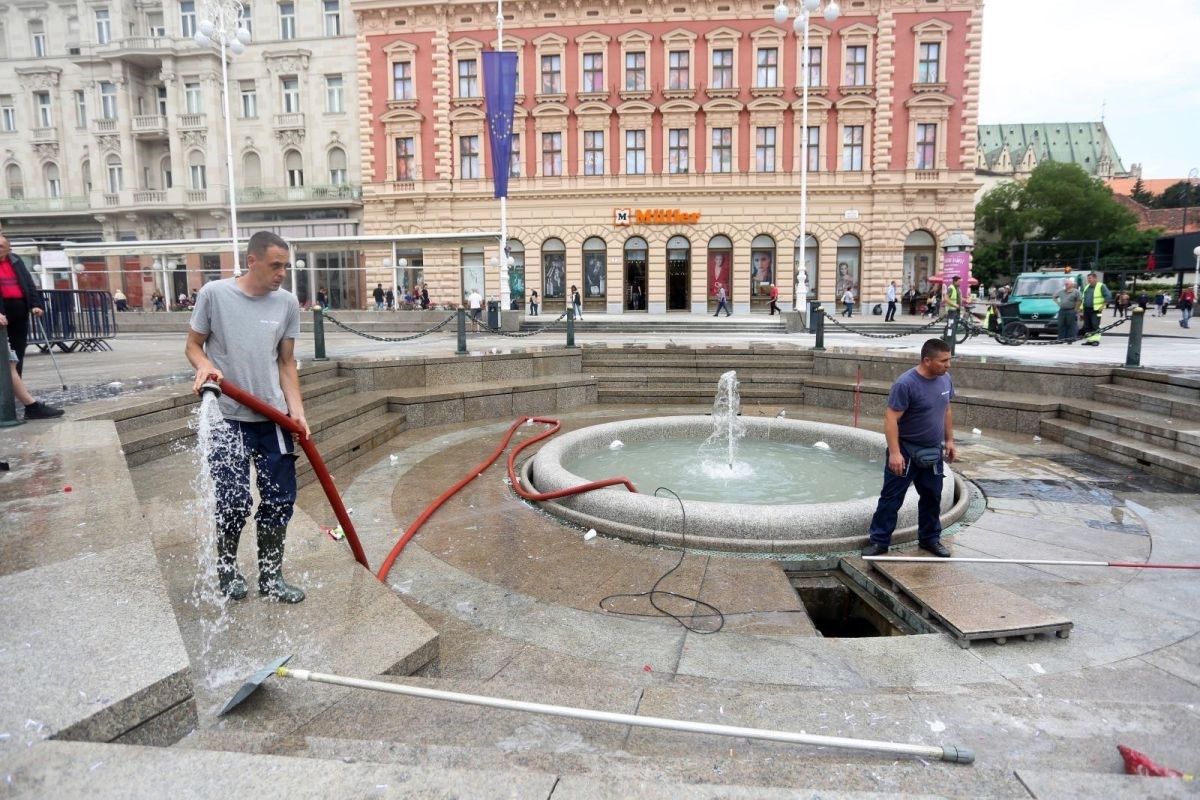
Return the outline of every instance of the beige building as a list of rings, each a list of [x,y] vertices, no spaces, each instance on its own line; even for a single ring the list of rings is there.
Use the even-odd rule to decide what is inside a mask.
[[[513,156],[509,164],[492,164],[482,93],[481,53],[496,47],[495,4],[352,0],[359,34],[364,234],[498,229],[500,213],[490,177],[496,168],[509,171],[510,289],[524,304],[536,289],[548,313],[562,308],[571,285],[580,287],[586,313],[710,312],[718,282],[726,285],[736,311],[765,309],[772,282],[786,305],[794,301],[796,267],[805,260],[811,296],[834,300],[847,286],[870,303],[882,300],[888,281],[917,286],[940,266],[940,243],[953,231],[973,228],[982,0],[866,0],[843,3],[839,20],[813,20],[807,63],[792,24],[776,25],[762,2],[713,2],[683,6],[655,0],[619,4],[530,2],[505,4],[505,47],[520,56]],[[495,250],[428,249],[406,253],[404,270],[386,253],[369,254],[367,283],[427,281],[436,301],[459,302],[473,287],[501,295]],[[809,168],[807,248],[799,225],[801,157],[807,152]],[[811,89],[808,128],[802,125],[801,92],[806,71]]]
[[[71,2],[9,1],[0,14],[0,226],[12,239],[42,242],[213,238],[211,253],[181,252],[166,275],[156,275],[147,258],[105,258],[84,262],[76,281],[81,288],[123,289],[133,306],[149,305],[149,293],[167,288],[172,298],[231,270],[229,193],[219,51],[192,40],[207,11],[203,0],[92,0]],[[253,39],[245,53],[228,61],[238,223],[243,236],[265,227],[293,237],[359,234],[361,207],[354,17],[346,0],[275,0],[242,4]],[[357,265],[355,253],[311,253],[309,269],[299,276],[298,289],[306,296],[314,282],[328,287],[343,303],[360,305],[363,273],[344,270]],[[69,272],[52,272],[45,283],[68,288]]]

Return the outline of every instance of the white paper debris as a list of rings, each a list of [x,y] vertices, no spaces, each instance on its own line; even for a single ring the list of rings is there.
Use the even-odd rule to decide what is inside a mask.
[[[590,540],[596,538],[598,532],[594,528],[588,530],[584,536],[584,540]]]
[[[814,449],[827,450],[825,451],[831,450],[830,446],[826,442],[822,441],[818,441],[813,445]]]
[[[930,728],[933,733],[938,733],[942,732],[946,729],[946,725],[939,720],[934,720],[932,721],[926,721]]]
[[[609,450],[616,450],[625,446],[621,440],[613,440],[609,445]]]
[[[1046,670],[1038,663],[1031,663],[1027,666],[1033,671],[1038,674],[1046,674]]]

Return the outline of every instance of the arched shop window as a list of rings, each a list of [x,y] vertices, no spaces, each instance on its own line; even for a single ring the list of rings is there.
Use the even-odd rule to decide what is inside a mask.
[[[776,250],[775,241],[771,236],[763,234],[753,238],[751,245],[751,269],[750,282],[752,301],[769,302],[769,298],[771,286],[776,282]]]
[[[906,292],[910,289],[921,295],[927,295],[929,288],[929,279],[936,271],[936,240],[930,232],[923,230],[916,230],[907,235],[904,244],[902,285],[901,292]]]
[[[607,282],[606,246],[605,240],[598,237],[591,237],[584,241],[582,248],[583,258],[583,295],[585,299],[604,300],[606,296]]]
[[[837,245],[835,298],[838,303],[848,287],[852,290],[856,300],[861,299],[861,283],[860,279],[861,257],[861,240],[853,234],[846,234],[839,238]]]
[[[512,262],[508,269],[509,288],[511,308],[515,310],[521,309],[524,304],[526,290],[525,281],[525,249],[523,243],[514,239],[508,239],[506,243],[508,254]]]
[[[562,241],[556,238],[546,239],[542,246],[542,261],[543,299],[561,298],[565,297],[565,260],[566,248]]]
[[[647,311],[647,272],[648,244],[644,238],[635,236],[626,241],[623,248],[623,263],[625,292],[624,307],[626,311]]]
[[[734,298],[733,271],[733,248],[731,239],[724,235],[716,235],[709,240],[707,250],[707,294],[710,310],[716,309],[717,288],[718,284],[724,287],[730,301]]]
[[[810,234],[804,237],[803,254],[801,248],[801,238],[797,237],[794,246],[794,254],[793,267],[798,275],[803,274],[803,284],[807,290],[806,297],[800,298],[801,283],[799,279],[794,289],[794,296],[797,301],[814,299],[818,298],[819,276],[819,257],[818,244],[816,238]]]
[[[666,249],[667,265],[667,285],[666,310],[690,311],[690,261],[691,247],[690,242],[685,236],[675,235],[668,240]]]

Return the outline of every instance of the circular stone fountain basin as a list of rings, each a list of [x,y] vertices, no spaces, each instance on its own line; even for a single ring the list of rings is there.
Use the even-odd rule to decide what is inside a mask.
[[[712,550],[784,554],[843,554],[864,545],[882,484],[883,457],[887,444],[882,434],[829,424],[782,419],[740,418],[746,430],[743,441],[783,443],[793,446],[801,458],[806,450],[819,460],[829,455],[812,451],[815,444],[824,441],[834,453],[876,463],[848,491],[861,496],[832,501],[773,504],[685,499],[686,533],[679,503],[668,495],[654,497],[655,488],[665,485],[682,495],[681,487],[658,481],[651,485],[634,483],[640,493],[632,494],[623,487],[612,487],[541,503],[549,512],[582,526],[628,540]],[[579,486],[596,478],[579,475],[566,466],[604,451],[618,456],[607,478],[621,475],[619,450],[609,450],[615,440],[631,447],[664,443],[692,442],[695,461],[712,456],[710,449],[700,456],[701,445],[713,431],[713,420],[707,416],[681,416],[620,421],[587,427],[550,440],[524,467],[521,479],[541,493]],[[955,490],[960,481],[947,467],[941,502],[943,528],[959,518],[966,507],[965,492]],[[917,495],[911,489],[900,511],[893,545],[916,539]],[[749,480],[760,486],[784,480],[771,463],[753,463]],[[726,484],[731,496],[737,499],[736,478]]]

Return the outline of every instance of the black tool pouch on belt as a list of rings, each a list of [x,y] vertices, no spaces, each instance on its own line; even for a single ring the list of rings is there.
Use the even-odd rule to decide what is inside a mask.
[[[941,445],[934,447],[922,447],[910,449],[909,454],[912,463],[921,468],[937,468],[941,463],[943,456],[943,449]]]

